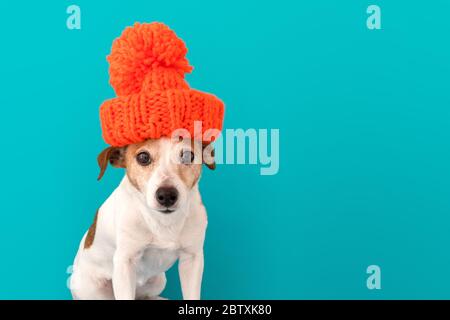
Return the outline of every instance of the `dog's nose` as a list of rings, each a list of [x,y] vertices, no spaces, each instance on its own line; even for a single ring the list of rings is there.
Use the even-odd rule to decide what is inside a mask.
[[[156,198],[159,204],[165,207],[169,207],[173,206],[176,202],[178,198],[178,192],[176,188],[172,187],[161,187],[157,189],[156,194]]]

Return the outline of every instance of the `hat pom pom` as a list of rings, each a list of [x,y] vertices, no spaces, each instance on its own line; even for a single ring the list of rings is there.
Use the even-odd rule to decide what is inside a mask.
[[[138,23],[131,27],[126,28],[120,37],[113,42],[111,53],[107,59],[110,65],[110,82],[114,89],[117,95],[127,95],[140,92],[146,75],[153,69],[160,67],[172,69],[184,76],[185,72],[190,72],[192,68],[186,58],[187,48],[182,40],[176,36],[175,32],[170,29],[164,24],[155,22],[142,24]]]

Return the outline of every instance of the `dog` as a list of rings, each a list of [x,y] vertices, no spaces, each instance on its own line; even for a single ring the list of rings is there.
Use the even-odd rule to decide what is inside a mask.
[[[178,260],[183,300],[200,300],[201,286],[204,262],[203,247],[207,225],[207,214],[201,198],[198,184],[204,163],[211,169],[215,168],[213,148],[209,145],[205,147],[202,142],[186,139],[181,140],[163,137],[121,147],[108,147],[97,156],[100,169],[99,181],[104,174],[109,162],[114,167],[125,168],[126,173],[119,185],[97,211],[92,225],[82,238],[74,263],[70,284],[71,292],[74,299],[90,299],[147,300],[158,299],[166,284],[165,272]],[[205,162],[205,154],[209,154],[212,158]]]

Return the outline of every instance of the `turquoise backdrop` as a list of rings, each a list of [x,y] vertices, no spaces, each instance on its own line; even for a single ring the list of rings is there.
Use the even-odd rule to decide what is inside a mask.
[[[0,299],[70,299],[65,280],[82,235],[91,223],[96,209],[119,183],[124,171],[109,169],[103,181],[97,182],[96,155],[106,146],[101,137],[98,112],[101,102],[115,95],[108,82],[106,56],[114,38],[135,21],[168,23],[188,45],[188,58],[196,69],[187,78],[192,87],[216,94],[226,102],[225,128],[280,128],[280,172],[275,176],[260,176],[258,165],[222,165],[214,172],[205,172],[200,188],[209,213],[203,295],[207,299],[339,299],[450,298],[450,40],[449,1],[293,1],[111,1],[55,1],[1,1],[0,6],[0,128],[1,146]],[[368,290],[366,268],[373,264],[381,266],[382,290]],[[380,5],[382,30],[368,30],[366,9],[371,4]],[[81,7],[81,30],[68,30],[66,8],[73,3]],[[165,297],[181,298],[177,269],[171,269]]]

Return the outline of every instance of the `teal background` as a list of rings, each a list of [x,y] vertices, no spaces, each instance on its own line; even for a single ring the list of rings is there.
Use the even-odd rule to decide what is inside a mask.
[[[97,182],[96,156],[104,147],[97,112],[102,101],[115,95],[109,84],[106,58],[112,42],[126,26],[139,22],[163,21],[187,42],[189,59],[196,69],[187,78],[192,87],[216,94],[226,102],[225,128],[280,128],[280,172],[274,176],[260,176],[258,165],[222,165],[214,172],[205,172],[200,188],[210,216],[205,249],[206,260],[203,289],[203,299],[341,299],[450,298],[450,85],[449,2],[435,0],[424,3],[409,1],[234,1],[78,1],[0,2],[1,49],[0,54],[0,124],[1,148],[0,299],[69,299],[66,269],[72,262],[83,233],[91,223],[95,211],[117,185],[124,172],[110,168],[103,181]],[[366,7],[372,3],[382,7],[382,31],[366,29]],[[66,29],[66,7],[74,3],[82,8],[82,30]],[[366,268],[375,263],[382,269],[382,289],[370,291],[366,286]],[[176,267],[170,271],[165,297],[181,298]]]

